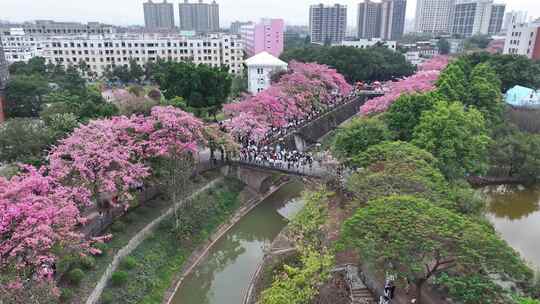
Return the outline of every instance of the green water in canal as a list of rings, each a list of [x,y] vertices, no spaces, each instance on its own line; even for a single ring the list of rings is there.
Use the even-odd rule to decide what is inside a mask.
[[[242,219],[216,243],[209,253],[184,281],[174,296],[172,303],[177,304],[240,304],[251,278],[263,256],[263,247],[269,245],[288,222],[284,217],[289,218],[291,213],[297,212],[301,203],[298,199],[303,188],[302,182],[295,182],[286,185],[263,201],[258,206]]]
[[[497,187],[489,187],[484,190],[488,195],[488,217],[502,237],[526,259],[535,268],[540,268],[540,187],[525,188],[520,186],[501,186]]]

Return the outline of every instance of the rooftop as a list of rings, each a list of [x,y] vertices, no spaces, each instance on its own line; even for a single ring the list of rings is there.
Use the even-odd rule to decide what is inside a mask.
[[[287,63],[266,52],[261,52],[249,58],[245,62],[247,66],[287,66]]]

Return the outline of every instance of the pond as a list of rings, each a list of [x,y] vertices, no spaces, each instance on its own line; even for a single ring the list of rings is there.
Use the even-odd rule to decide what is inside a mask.
[[[290,218],[303,204],[298,198],[303,188],[302,182],[294,182],[284,186],[267,198],[241,220],[213,246],[206,258],[201,261],[191,274],[187,276],[173,298],[172,304],[238,304],[242,302],[244,294],[250,282],[251,277],[255,272],[264,255],[263,248],[269,245],[277,235],[287,224],[286,218]]]
[[[502,237],[528,261],[533,264],[535,268],[540,268],[540,187],[525,188],[521,186],[498,186],[496,187],[488,187],[484,189],[488,197],[488,217]]]

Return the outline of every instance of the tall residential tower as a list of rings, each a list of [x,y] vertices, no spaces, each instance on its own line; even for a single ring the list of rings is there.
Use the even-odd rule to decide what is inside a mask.
[[[151,0],[147,0],[149,1],[143,4],[145,23],[146,29],[173,29],[175,25],[174,20],[174,11],[172,3],[167,3],[167,0],[165,0],[161,3],[155,3]]]
[[[452,14],[455,0],[418,0],[417,2],[415,22],[415,31],[419,32],[434,33],[449,33],[451,29],[450,26],[450,21]]]
[[[363,2],[358,4],[358,17],[357,24],[358,34],[358,38],[364,39],[379,38],[381,35],[381,19],[382,7],[381,3],[374,2],[370,0],[366,0]]]
[[[317,5],[311,5],[310,8],[309,21],[311,40],[312,43],[329,45],[334,44],[339,44],[344,40],[347,28],[347,9],[346,5],[336,4],[332,6],[326,6],[322,3]]]
[[[4,122],[5,117],[4,113],[5,97],[5,89],[7,84],[8,76],[8,67],[7,63],[5,59],[4,53],[1,40],[0,41],[0,123]]]
[[[179,4],[180,29],[186,31],[194,31],[202,33],[211,32],[216,32],[220,30],[219,5],[215,0],[209,4],[205,3],[201,0],[195,3],[191,3],[187,0],[185,0]]]
[[[405,20],[406,12],[407,0],[383,0],[381,7],[381,38],[387,40],[396,40],[400,39],[403,35],[405,26]]]
[[[463,37],[470,37],[474,35],[493,35],[501,31],[505,8],[505,4],[494,4],[492,0],[457,0],[453,9],[451,21],[451,33]]]

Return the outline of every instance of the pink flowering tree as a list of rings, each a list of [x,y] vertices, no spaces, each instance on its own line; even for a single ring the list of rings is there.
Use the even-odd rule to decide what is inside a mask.
[[[27,279],[40,281],[53,279],[53,266],[61,252],[85,250],[88,246],[82,241],[81,235],[76,232],[77,225],[84,221],[80,217],[78,205],[87,203],[89,197],[89,193],[60,185],[53,177],[44,175],[44,170],[38,170],[32,167],[25,167],[25,173],[8,180],[0,177],[0,240],[0,276],[7,280],[1,280],[5,284],[8,279],[11,289],[22,285],[22,281]]]
[[[132,120],[123,116],[107,119],[92,121],[87,125],[83,125],[74,131],[71,136],[61,141],[59,145],[53,149],[49,156],[51,176],[66,185],[79,186],[90,190],[95,202],[104,203],[99,207],[108,207],[108,204],[113,204],[131,201],[130,189],[141,186],[145,178],[150,175],[150,168],[143,163],[143,157],[146,150],[143,138],[136,131],[140,126]]]
[[[427,92],[435,89],[435,84],[441,72],[448,64],[448,56],[436,56],[419,67],[419,71],[413,75],[396,81],[390,81],[384,84],[384,95],[367,101],[360,109],[360,115],[371,115],[384,112],[391,106],[393,102],[399,98],[402,94],[406,94]]]
[[[333,95],[348,95],[353,88],[346,82],[344,77],[335,70],[327,66],[313,63],[301,63],[293,61],[289,65],[289,71],[281,76],[278,82],[274,83],[271,87],[255,96],[250,96],[238,103],[229,104],[224,106],[225,113],[232,117],[226,124],[231,133],[238,137],[248,136],[257,140],[263,137],[270,128],[284,126],[290,119],[303,117],[316,110],[325,107],[331,100]]]

